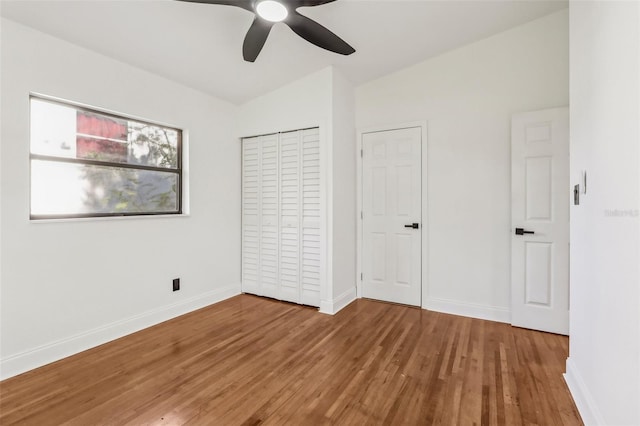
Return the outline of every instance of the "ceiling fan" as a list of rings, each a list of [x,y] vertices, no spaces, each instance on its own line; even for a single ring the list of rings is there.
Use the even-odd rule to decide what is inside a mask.
[[[315,21],[298,13],[297,8],[304,7],[316,6],[336,1],[334,0],[208,0],[177,0],[188,2],[235,6],[251,12],[256,15],[252,24],[245,37],[243,45],[243,56],[245,61],[254,62],[262,49],[273,25],[278,22],[283,22],[302,38],[317,46],[330,51],[344,55],[350,55],[356,50],[335,34]]]

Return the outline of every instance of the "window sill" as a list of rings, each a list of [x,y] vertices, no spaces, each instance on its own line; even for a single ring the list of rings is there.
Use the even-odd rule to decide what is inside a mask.
[[[37,219],[28,219],[29,223],[33,224],[48,223],[62,223],[85,222],[105,221],[138,220],[148,220],[173,218],[186,218],[190,217],[190,213],[183,213],[181,214],[170,214],[148,215],[126,216],[114,216],[96,217],[74,218]]]

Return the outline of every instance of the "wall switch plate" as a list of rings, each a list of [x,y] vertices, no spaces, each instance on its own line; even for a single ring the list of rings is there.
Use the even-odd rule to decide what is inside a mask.
[[[173,280],[173,290],[174,292],[180,290],[180,279],[178,278],[174,279]]]

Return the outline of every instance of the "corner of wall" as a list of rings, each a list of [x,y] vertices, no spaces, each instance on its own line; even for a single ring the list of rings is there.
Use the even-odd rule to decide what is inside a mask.
[[[355,285],[350,288],[335,298],[331,300],[325,300],[321,301],[320,306],[319,312],[330,315],[334,315],[347,306],[356,299],[356,289]]]
[[[599,411],[589,390],[579,373],[572,359],[568,357],[566,364],[566,373],[564,374],[564,378],[580,414],[585,425],[604,425],[605,423],[603,418]]]
[[[355,171],[356,157],[355,109],[355,95],[353,85],[337,68],[331,67],[332,100],[331,104],[332,136],[332,147],[330,164],[328,170],[331,175],[330,194],[331,201],[330,212],[332,221],[330,230],[332,242],[331,260],[332,264],[332,287],[334,300],[338,300],[343,294],[355,289],[356,269],[356,175]]]

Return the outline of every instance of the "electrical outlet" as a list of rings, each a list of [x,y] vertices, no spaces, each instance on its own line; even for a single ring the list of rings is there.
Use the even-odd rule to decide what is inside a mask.
[[[180,279],[178,278],[174,279],[173,280],[173,290],[174,292],[180,290]]]

